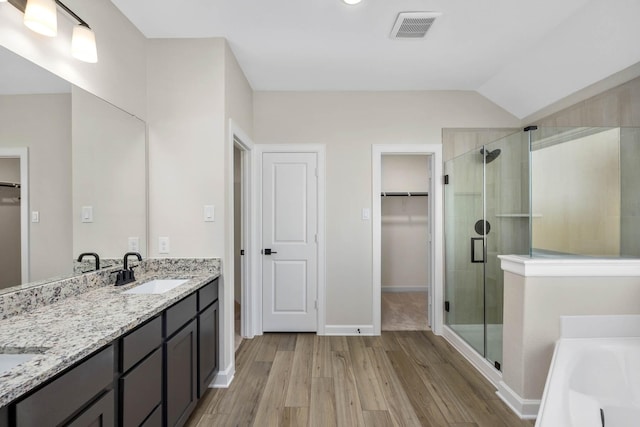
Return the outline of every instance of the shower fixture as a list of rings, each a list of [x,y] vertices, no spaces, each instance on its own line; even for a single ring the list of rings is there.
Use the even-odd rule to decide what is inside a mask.
[[[500,149],[496,149],[492,151],[486,150],[482,148],[481,147],[480,154],[484,156],[486,163],[487,164],[491,163],[494,160],[500,155],[501,151]],[[486,151],[486,155],[485,157],[485,153]]]

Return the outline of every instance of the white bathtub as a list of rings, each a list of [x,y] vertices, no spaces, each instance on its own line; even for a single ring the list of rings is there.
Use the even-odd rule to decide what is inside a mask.
[[[536,427],[613,427],[640,427],[640,338],[564,338],[559,340],[555,350],[544,392]]]

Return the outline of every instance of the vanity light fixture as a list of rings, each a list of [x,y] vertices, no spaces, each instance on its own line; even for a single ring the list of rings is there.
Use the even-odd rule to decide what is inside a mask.
[[[349,5],[355,5],[361,2],[363,0],[343,0],[343,2]]]
[[[72,42],[72,54],[75,58],[88,63],[97,63],[97,51],[94,32],[87,26],[83,24],[79,24],[73,29]]]
[[[42,35],[49,37],[55,37],[57,34],[57,13],[55,0],[28,0],[25,7],[24,14],[24,24],[33,31]]]
[[[95,37],[94,33],[86,22],[59,0],[8,0],[13,5],[20,10],[24,12],[24,22],[27,27],[38,33],[46,36],[53,37],[57,35],[57,6],[79,23],[73,30],[71,45],[72,56],[82,61],[90,63],[97,63],[97,51]],[[2,2],[7,0],[0,0]]]

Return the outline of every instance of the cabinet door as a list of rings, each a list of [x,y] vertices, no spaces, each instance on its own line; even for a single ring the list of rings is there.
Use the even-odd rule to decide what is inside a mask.
[[[197,402],[197,327],[195,318],[165,343],[166,365],[166,381],[165,385],[166,395],[166,426],[183,426]]]
[[[217,301],[198,315],[198,351],[199,355],[198,372],[199,382],[198,397],[202,396],[216,373],[218,368],[219,308],[219,302]]]
[[[114,347],[110,345],[98,353],[90,357],[45,386],[16,404],[16,426],[21,427],[38,427],[50,425],[59,425],[85,406],[90,401],[112,386],[114,374]]]
[[[158,349],[120,379],[120,389],[121,399],[120,403],[121,413],[120,421],[122,426],[126,427],[133,426],[139,426],[153,411],[161,402],[162,398],[162,349]]]
[[[75,419],[66,426],[71,427],[115,427],[114,416],[115,411],[114,402],[114,394],[113,390],[107,393],[99,399]]]

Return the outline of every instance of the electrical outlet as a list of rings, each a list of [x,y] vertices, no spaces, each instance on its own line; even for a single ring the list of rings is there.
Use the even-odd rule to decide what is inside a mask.
[[[39,211],[32,211],[32,214],[31,219],[32,223],[39,223],[40,219],[39,215]]]
[[[128,251],[133,252],[139,252],[139,238],[137,237],[129,237],[128,240]]]
[[[168,254],[170,251],[170,246],[169,237],[159,237],[159,247],[158,252],[161,254]]]

